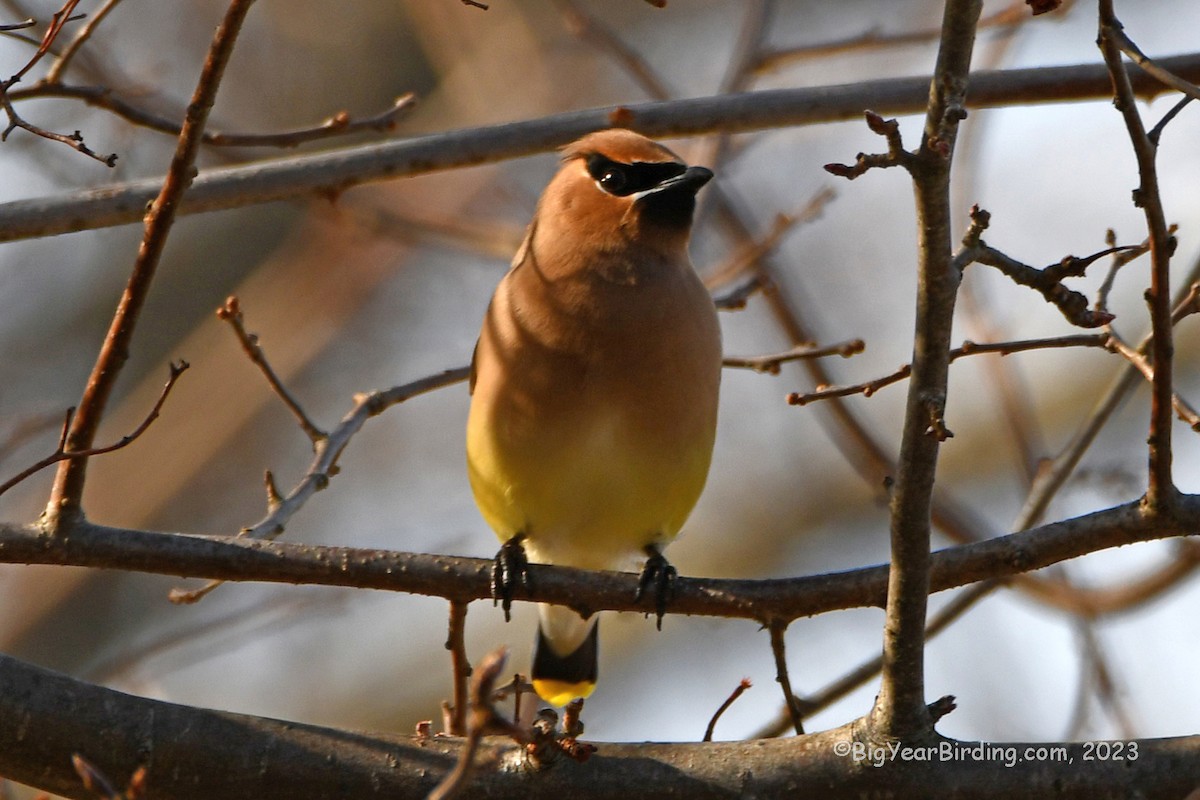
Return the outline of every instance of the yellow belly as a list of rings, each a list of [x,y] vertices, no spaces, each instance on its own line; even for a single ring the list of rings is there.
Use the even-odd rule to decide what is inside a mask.
[[[502,540],[523,532],[532,560],[588,568],[623,568],[631,565],[646,545],[668,540],[678,533],[703,489],[709,465],[713,435],[711,423],[699,419],[694,431],[674,431],[672,436],[657,436],[625,426],[619,413],[603,413],[566,422],[550,420],[516,425],[494,413],[500,409],[473,406],[468,426],[467,452],[471,485],[481,513]]]

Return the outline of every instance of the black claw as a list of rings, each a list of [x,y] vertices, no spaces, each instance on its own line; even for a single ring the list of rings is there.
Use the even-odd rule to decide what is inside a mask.
[[[495,557],[492,569],[491,584],[491,592],[494,606],[499,602],[502,607],[507,622],[511,617],[510,611],[514,592],[519,585],[527,589],[532,588],[532,581],[528,572],[528,560],[523,546],[524,534],[518,534],[505,541]]]
[[[641,572],[634,602],[640,602],[647,588],[653,583],[655,598],[656,628],[661,631],[662,621],[667,606],[674,595],[674,582],[677,576],[677,571],[655,547],[651,546],[646,549],[649,557]]]

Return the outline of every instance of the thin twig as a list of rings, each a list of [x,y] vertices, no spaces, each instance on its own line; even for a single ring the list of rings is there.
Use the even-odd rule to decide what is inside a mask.
[[[882,668],[882,655],[877,655],[865,661],[813,695],[797,699],[805,716],[810,717],[832,705],[877,676]],[[933,638],[1004,583],[997,580],[987,580],[966,588],[942,607],[930,618],[925,631],[926,641]],[[791,726],[791,708],[785,705],[775,721],[748,737],[754,739],[783,736]]]
[[[338,459],[352,438],[370,418],[413,397],[466,380],[469,374],[469,366],[452,369],[383,391],[357,395],[351,410],[327,437],[316,443],[313,460],[304,476],[289,493],[278,501],[265,518],[239,533],[239,537],[255,539],[272,539],[282,534],[291,517],[317,492],[325,488],[336,471]],[[196,590],[173,589],[168,597],[173,603],[188,604],[197,602],[220,585],[222,580],[213,580]]]
[[[1050,503],[1074,471],[1080,461],[1107,422],[1126,398],[1140,382],[1141,377],[1134,365],[1128,365],[1113,381],[1066,446],[1051,461],[1044,463],[1027,496],[1023,507],[1011,529],[1019,531],[1032,527],[1041,521]],[[1200,258],[1196,258],[1184,282],[1189,290],[1179,292],[1173,302],[1177,308],[1185,307],[1193,285],[1200,280]],[[1145,336],[1139,346],[1138,352],[1145,353],[1150,345],[1150,336]]]
[[[879,113],[870,110],[863,112],[869,129],[878,135],[885,137],[888,150],[884,153],[870,154],[862,152],[858,153],[854,164],[828,163],[823,167],[826,172],[852,181],[872,169],[902,166],[908,168],[913,164],[913,156],[903,146],[898,121],[894,118],[885,120]]]
[[[123,448],[131,444],[143,434],[158,417],[167,398],[178,379],[191,366],[185,361],[170,364],[169,377],[151,410],[134,431],[112,444],[107,446],[87,448],[83,450],[67,450],[68,434],[74,414],[74,408],[67,410],[58,445],[53,453],[32,465],[0,485],[0,495],[39,471],[56,463],[73,459],[80,459],[109,453]]]
[[[261,371],[274,392],[288,408],[315,446],[329,435],[314,424],[296,398],[289,392],[271,366],[259,342],[256,334],[249,333],[244,326],[244,319],[238,298],[231,294],[217,313],[218,318],[229,323],[247,356]]]
[[[1129,345],[1119,336],[1114,333],[1109,337],[1109,349],[1125,358],[1132,365],[1149,381],[1154,385],[1157,368],[1147,360],[1145,355]],[[1175,412],[1179,419],[1187,424],[1194,431],[1200,432],[1200,414],[1190,404],[1177,393],[1172,392],[1170,406]]]
[[[358,119],[342,110],[317,125],[287,131],[260,133],[205,131],[202,135],[203,144],[213,146],[236,147],[266,147],[293,148],[305,143],[367,131],[390,132],[395,129],[400,119],[416,106],[416,97],[412,92],[396,97],[390,107],[379,113]],[[9,96],[13,102],[38,98],[60,98],[81,100],[88,105],[111,113],[137,126],[167,134],[178,135],[180,128],[179,122],[152,113],[119,97],[108,86],[82,86],[43,82],[29,88],[10,92]]]
[[[1112,13],[1110,6],[1102,6],[1102,23],[1105,27],[1105,35],[1111,38],[1114,43],[1142,69],[1165,85],[1180,92],[1193,99],[1200,99],[1200,87],[1162,67],[1143,53],[1133,41],[1125,34],[1123,26]]]
[[[804,735],[803,720],[803,712],[795,694],[792,689],[786,661],[784,634],[786,630],[787,624],[779,621],[773,621],[767,625],[770,636],[770,641],[776,669],[776,681],[780,686],[783,693],[793,729],[796,735]]]
[[[80,18],[71,15],[80,0],[66,0],[60,9],[52,14],[51,22],[43,36],[34,54],[23,67],[3,83],[3,90],[6,91],[21,80],[50,50],[66,25],[70,22]]]
[[[426,800],[447,800],[459,794],[467,785],[475,766],[475,757],[481,740],[488,727],[503,719],[490,703],[496,679],[503,670],[507,660],[507,649],[502,647],[485,656],[481,661],[473,679],[471,689],[471,708],[467,728],[467,738],[455,767],[428,796]]]
[[[762,373],[778,374],[782,364],[798,360],[835,355],[847,358],[863,352],[866,344],[859,338],[843,342],[824,346],[806,345],[798,346],[777,354],[749,357],[727,356],[723,359],[723,366],[730,368],[743,368]]]
[[[797,61],[815,59],[861,50],[871,50],[936,41],[940,34],[940,28],[931,28],[895,33],[881,33],[878,28],[872,28],[864,33],[842,39],[814,44],[775,48],[761,53],[753,69],[759,72],[767,72],[775,70]],[[988,28],[1013,28],[1021,24],[1027,17],[1026,4],[1021,0],[1017,0],[1008,6],[980,20],[978,28],[982,30]]]
[[[194,176],[193,166],[200,144],[200,138],[242,23],[254,0],[232,0],[215,34],[186,116],[174,156],[157,197],[145,213],[143,238],[134,266],[83,394],[67,440],[68,450],[81,451],[91,448],[114,385],[128,357],[139,315],[149,291],[182,197],[187,191]],[[63,530],[63,523],[71,523],[82,517],[81,501],[86,477],[87,458],[73,458],[63,462],[58,471],[45,518],[49,530]]]
[[[1080,293],[1069,289],[1062,283],[1064,278],[1083,276],[1089,266],[1104,257],[1122,253],[1139,255],[1147,251],[1145,245],[1114,246],[1082,258],[1069,255],[1054,264],[1041,268],[1029,266],[986,244],[980,237],[990,224],[990,213],[976,205],[970,209],[971,224],[960,249],[954,256],[954,265],[961,271],[974,262],[997,268],[1015,283],[1035,289],[1050,303],[1056,306],[1067,320],[1078,327],[1093,328],[1106,325],[1114,319],[1113,315],[1104,310],[1088,308],[1087,298]]]
[[[19,128],[42,138],[64,144],[81,153],[110,167],[115,166],[117,156],[113,154],[105,155],[98,154],[85,144],[82,134],[78,131],[68,134],[61,134],[41,127],[26,120],[18,114],[14,106],[11,89],[47,54],[67,24],[80,18],[71,13],[80,0],[66,0],[60,10],[54,13],[51,22],[36,49],[34,54],[25,65],[8,79],[0,83],[0,105],[8,117],[8,124],[0,134],[0,141],[5,141],[12,131]]]
[[[998,354],[1002,356],[1026,351],[1075,347],[1107,348],[1108,334],[1096,334],[1078,334],[1066,336],[992,343],[977,343],[965,340],[961,346],[950,351],[950,363],[967,356],[986,354]],[[912,370],[911,364],[905,364],[891,374],[869,381],[851,385],[818,387],[815,391],[807,393],[790,393],[786,399],[789,404],[802,406],[814,402],[859,394],[869,397],[884,387],[897,383],[909,377]]]
[[[450,607],[447,639],[445,646],[451,655],[453,686],[453,697],[450,720],[448,731],[451,735],[460,736],[466,735],[467,725],[468,684],[472,668],[467,658],[465,642],[465,628],[468,606],[468,602],[451,600]]]
[[[111,168],[115,166],[118,156],[114,154],[100,154],[88,147],[80,131],[75,131],[70,134],[63,134],[43,128],[26,120],[19,115],[12,104],[9,93],[0,86],[0,105],[8,116],[9,124],[0,134],[0,142],[6,141],[10,133],[16,129],[22,129],[39,137],[63,144],[92,159],[100,162]]]
[[[57,83],[73,58],[79,50],[87,41],[98,26],[118,4],[122,0],[105,0],[104,4],[92,13],[87,22],[83,25],[69,44],[57,58],[42,80],[47,83]]]
[[[715,712],[708,723],[703,739],[704,743],[712,741],[716,724],[724,713],[747,689],[751,688],[752,684],[749,678],[743,678],[731,693]]]
[[[1146,503],[1153,512],[1174,502],[1179,493],[1172,476],[1173,334],[1171,319],[1170,262],[1176,241],[1169,235],[1157,179],[1156,146],[1147,133],[1137,107],[1135,93],[1121,53],[1122,41],[1127,41],[1114,11],[1112,0],[1099,0],[1100,26],[1098,43],[1111,76],[1114,94],[1114,104],[1122,115],[1137,163],[1140,181],[1133,200],[1145,215],[1150,246],[1151,284],[1146,296],[1150,312],[1152,336],[1151,356],[1154,366],[1148,439],[1149,467]]]

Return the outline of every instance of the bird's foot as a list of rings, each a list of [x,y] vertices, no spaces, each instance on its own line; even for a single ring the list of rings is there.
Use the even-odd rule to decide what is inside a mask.
[[[662,621],[668,603],[674,596],[674,582],[677,576],[677,571],[653,545],[645,548],[649,557],[641,572],[634,602],[640,602],[647,589],[653,584],[657,630],[661,631]]]
[[[494,560],[491,579],[491,592],[494,606],[498,601],[503,609],[506,621],[510,620],[511,616],[510,612],[513,595],[518,586],[528,589],[532,587],[532,582],[528,572],[528,560],[523,544],[525,534],[516,534],[503,543]]]

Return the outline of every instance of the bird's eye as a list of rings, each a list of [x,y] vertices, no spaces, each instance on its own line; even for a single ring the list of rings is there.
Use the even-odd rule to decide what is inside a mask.
[[[619,193],[625,186],[627,182],[626,176],[623,170],[614,167],[610,167],[604,171],[599,180],[600,185],[607,191],[611,193]]]

